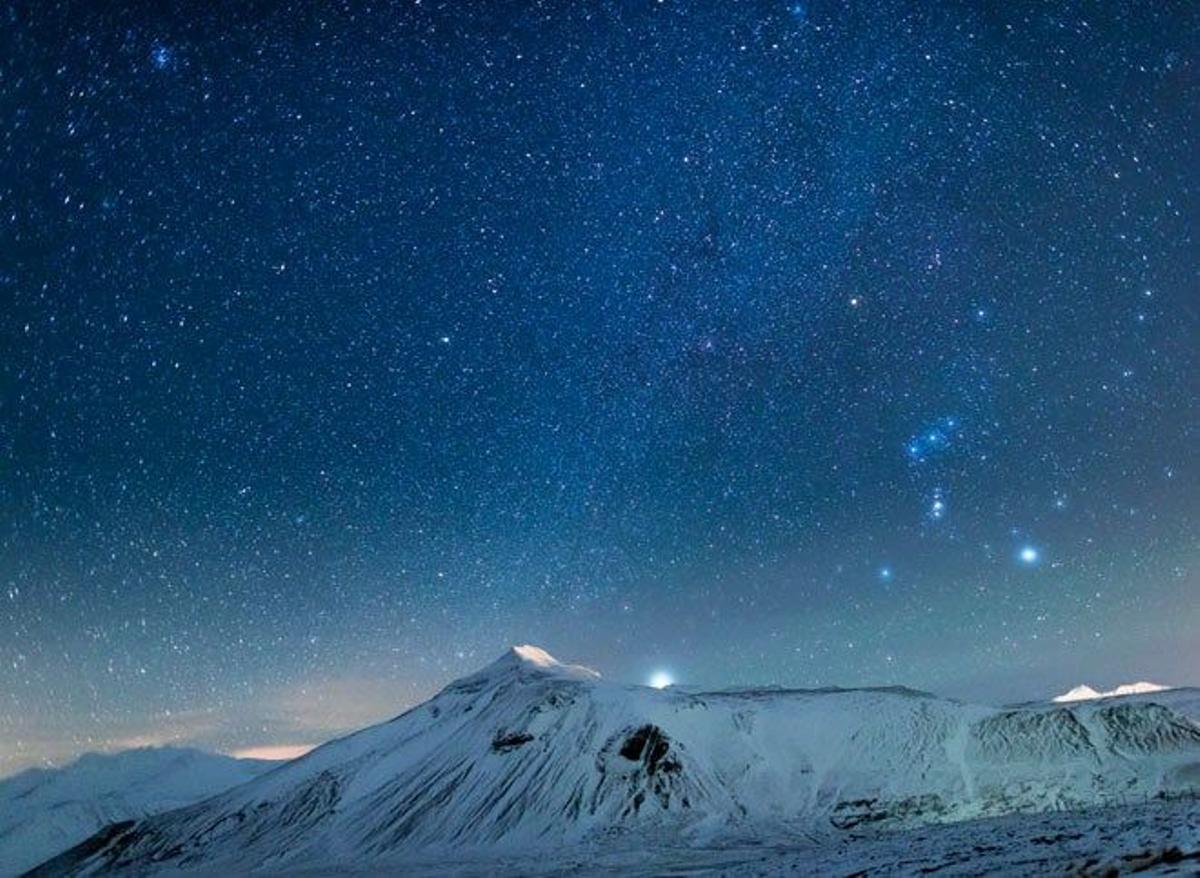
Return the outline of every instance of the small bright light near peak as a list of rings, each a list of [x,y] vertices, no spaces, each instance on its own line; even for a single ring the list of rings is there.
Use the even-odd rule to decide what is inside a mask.
[[[1023,546],[1018,553],[1018,558],[1023,564],[1030,565],[1036,564],[1039,561],[1040,555],[1039,551],[1033,546]]]
[[[656,671],[651,676],[649,680],[649,685],[656,689],[664,689],[674,684],[673,677],[665,671]]]

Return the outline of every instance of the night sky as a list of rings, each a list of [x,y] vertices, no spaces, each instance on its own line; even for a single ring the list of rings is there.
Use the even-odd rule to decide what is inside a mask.
[[[225,750],[306,744],[394,714],[519,642],[633,683],[660,672],[691,684],[904,685],[990,702],[1049,696],[1078,683],[1200,683],[1200,202],[1200,5],[1189,3],[496,2],[135,4],[9,3],[0,14],[0,773],[92,749],[177,741]]]

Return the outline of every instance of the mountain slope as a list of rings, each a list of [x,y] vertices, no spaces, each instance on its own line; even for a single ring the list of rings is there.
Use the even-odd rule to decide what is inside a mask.
[[[0,876],[14,875],[83,840],[111,822],[144,816],[195,802],[260,775],[276,763],[239,759],[186,748],[144,748],[113,754],[87,754],[71,764],[59,769],[32,769],[0,781]]]
[[[47,873],[177,869],[246,871],[434,861],[441,855],[495,857],[581,844],[617,845],[667,839],[695,845],[817,840],[858,827],[901,827],[1020,812],[1082,807],[1200,791],[1200,727],[1160,705],[1094,702],[1007,709],[971,706],[904,689],[829,690],[665,691],[609,684],[587,669],[559,664],[540,650],[518,647],[484,670],[453,683],[428,702],[391,721],[327,744],[263,777],[201,803],[113,829],[47,866]]]

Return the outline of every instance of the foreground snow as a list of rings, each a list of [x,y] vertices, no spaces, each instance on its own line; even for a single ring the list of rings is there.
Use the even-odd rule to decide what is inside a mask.
[[[114,821],[140,817],[189,804],[255,778],[272,764],[240,759],[185,748],[143,748],[110,755],[89,753],[70,765],[56,769],[32,769],[0,781],[0,876],[13,876],[72,846]]]
[[[1200,871],[1200,801],[1190,799],[1147,802],[1085,811],[1016,815],[901,830],[855,830],[822,841],[800,842],[773,838],[754,845],[684,847],[667,841],[652,847],[612,844],[592,845],[551,856],[462,859],[450,853],[436,860],[407,860],[394,867],[412,878],[439,876],[478,878],[497,875],[545,876],[556,875],[588,876],[737,875],[772,876],[796,875],[951,876],[1035,875],[1194,874]],[[332,878],[336,875],[357,878],[390,873],[379,865],[365,868],[346,867],[287,870],[290,878]]]
[[[1194,845],[1195,795],[1200,792],[1200,725],[1148,697],[1001,708],[972,706],[905,689],[823,690],[662,691],[609,684],[589,669],[559,664],[541,650],[522,646],[395,720],[330,743],[273,772],[192,807],[112,827],[47,866],[44,874],[90,874],[128,868],[141,872],[297,873],[403,871],[525,872],[694,870],[844,872],[865,868],[918,871],[917,861],[956,871],[973,864],[1035,864],[1077,852],[1087,858],[1132,851],[1146,827],[1180,828],[1179,845]],[[1115,804],[1134,817],[1129,835],[1108,838],[1119,823],[1094,811]],[[1017,818],[1066,810],[1089,813]]]

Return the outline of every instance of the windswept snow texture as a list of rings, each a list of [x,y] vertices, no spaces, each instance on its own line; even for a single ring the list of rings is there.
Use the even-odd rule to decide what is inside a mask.
[[[755,845],[831,851],[858,835],[1013,814],[1180,800],[1200,792],[1200,726],[1160,704],[1103,701],[1000,709],[968,705],[905,689],[824,690],[664,691],[608,684],[588,669],[559,664],[539,650],[519,648],[396,719],[326,745],[270,774],[194,806],[110,829],[47,867],[46,874],[97,873],[131,867],[140,873],[180,869],[279,872],[475,861],[492,863],[574,851],[585,860],[624,849],[742,850]]]
[[[13,876],[82,841],[112,822],[145,816],[192,803],[252,779],[278,763],[239,759],[186,748],[144,748],[113,754],[88,754],[60,769],[31,769],[0,782],[0,876]]]

